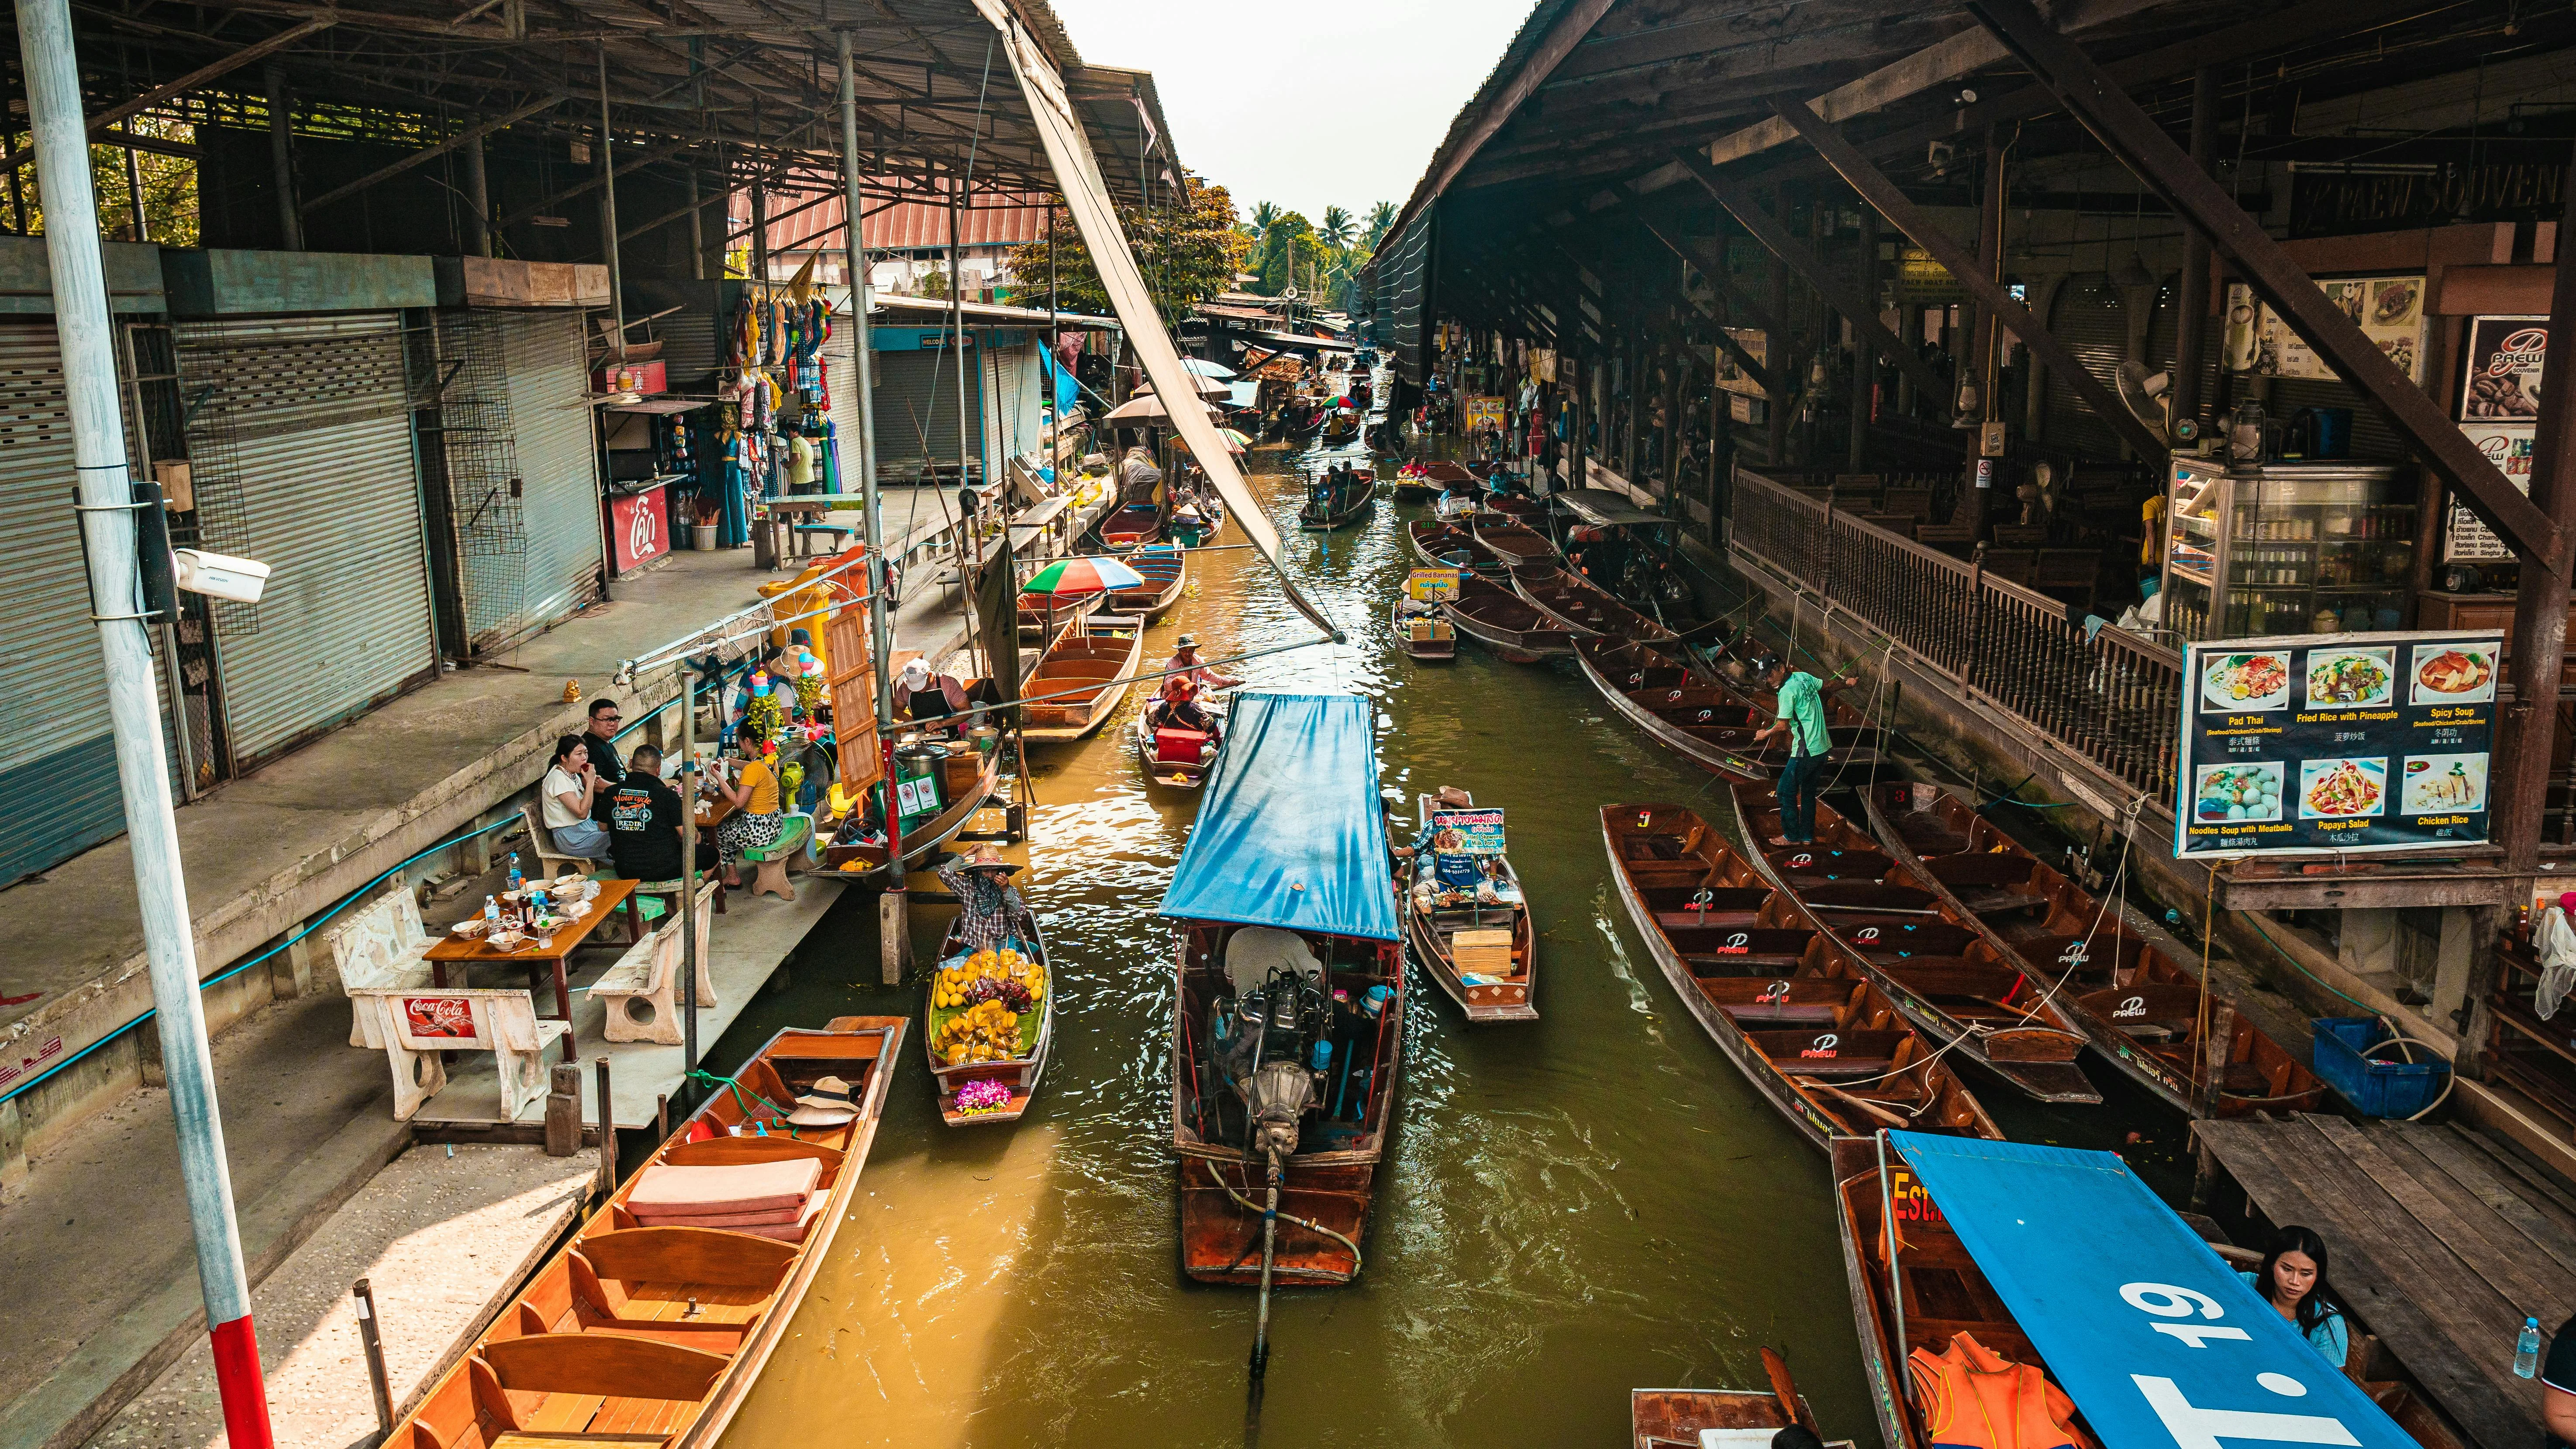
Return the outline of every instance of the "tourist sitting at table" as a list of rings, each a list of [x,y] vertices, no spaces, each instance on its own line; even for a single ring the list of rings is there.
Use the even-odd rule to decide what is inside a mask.
[[[717,791],[738,810],[718,827],[718,845],[728,887],[740,886],[739,865],[743,851],[771,846],[780,838],[784,823],[779,782],[767,758],[767,741],[756,729],[746,726],[737,737],[738,765],[730,772],[731,778],[717,777]]]
[[[604,782],[591,814],[605,826],[608,822],[608,797],[623,778],[624,766],[613,739],[623,718],[619,706],[608,697],[592,699],[587,708],[587,722],[583,738],[591,768]]]
[[[608,831],[590,814],[606,783],[591,766],[583,735],[565,735],[558,740],[542,787],[542,819],[559,854],[592,860],[608,857]]]
[[[635,749],[623,781],[609,793],[609,849],[619,877],[650,882],[676,880],[682,875],[682,801],[677,791],[661,777],[662,757],[657,747],[644,745]],[[701,860],[707,854],[701,846]]]
[[[1169,728],[1195,731],[1206,735],[1212,743],[1219,740],[1221,733],[1219,716],[1200,702],[1200,691],[1187,675],[1174,675],[1166,679],[1148,720],[1156,729]]]

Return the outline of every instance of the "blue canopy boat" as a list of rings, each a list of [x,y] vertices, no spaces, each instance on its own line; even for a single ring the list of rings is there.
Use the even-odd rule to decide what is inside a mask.
[[[1832,1146],[1842,1246],[1864,1359],[1889,1449],[1932,1449],[1946,1354],[1974,1359],[1978,1350],[2045,1371],[2097,1444],[2113,1449],[2243,1449],[2258,1443],[2412,1449],[2417,1442],[2357,1384],[2323,1357],[2113,1153],[1893,1131],[1878,1138],[1837,1138]],[[2049,1389],[2031,1373],[2026,1403],[2046,1421],[2068,1419],[2049,1404]]]
[[[1182,1161],[1180,1219],[1184,1271],[1203,1282],[1340,1285],[1359,1275],[1361,1238],[1397,1104],[1405,1001],[1401,942],[1370,702],[1358,697],[1238,695],[1190,837],[1160,913],[1178,921],[1174,1034],[1174,1146]],[[1274,1190],[1277,1219],[1264,1219]]]

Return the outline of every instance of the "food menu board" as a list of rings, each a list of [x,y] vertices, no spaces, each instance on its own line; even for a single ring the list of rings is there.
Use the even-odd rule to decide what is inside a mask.
[[[2175,845],[2177,857],[2387,850],[2483,842],[2488,834],[2488,784],[2502,641],[2495,635],[2457,633],[2369,633],[2210,641],[2186,646]]]
[[[1756,382],[1744,372],[1732,354],[1724,346],[1715,349],[1716,385],[1722,391],[1758,398],[1767,396]],[[1749,356],[1767,371],[1770,366],[1766,333],[1758,329],[1729,327],[1725,329],[1729,337]]]
[[[2411,381],[2423,382],[2426,315],[2424,309],[2424,274],[2324,279],[2316,284]],[[2337,375],[2246,283],[2228,284],[2224,360],[2227,370],[2294,379],[2333,380]]]
[[[2529,494],[2539,396],[2545,373],[2546,317],[2526,315],[2474,316],[2470,322],[2456,416],[2465,435],[2518,490]],[[2511,550],[2455,498],[2450,504],[2443,553],[2446,562],[2511,558]]]

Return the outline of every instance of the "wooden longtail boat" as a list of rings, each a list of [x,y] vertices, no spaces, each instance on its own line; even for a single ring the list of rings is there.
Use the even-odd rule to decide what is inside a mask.
[[[1673,655],[1650,645],[1600,638],[1574,640],[1573,649],[1583,671],[1614,709],[1653,738],[1705,767],[1739,780],[1774,780],[1788,757],[1785,742],[1754,742],[1776,717],[1738,691],[1709,681],[1708,676]],[[1864,780],[1878,763],[1884,733],[1838,701],[1828,702],[1829,759],[1835,771],[1856,770]]]
[[[1506,852],[1496,858],[1496,872],[1522,900],[1479,907],[1423,909],[1425,902],[1411,892],[1417,877],[1399,876],[1399,885],[1407,890],[1403,915],[1410,944],[1434,981],[1458,1004],[1470,1022],[1538,1020],[1539,1014],[1533,1004],[1536,982],[1537,940],[1525,894]],[[1508,972],[1476,971],[1471,982],[1456,960],[1456,943],[1462,933],[1508,933]],[[1444,808],[1434,795],[1417,796],[1417,820],[1428,822],[1433,811]],[[1490,942],[1470,941],[1469,948],[1491,950]]]
[[[1972,925],[1948,914],[1939,897],[1920,887],[1869,837],[1820,800],[1816,806],[1816,840],[1813,844],[1772,845],[1782,827],[1770,787],[1739,784],[1730,791],[1739,830],[1755,868],[1795,908],[1803,925],[1830,933],[1913,1025],[1931,1039],[2039,1101],[2091,1104],[2101,1100],[2075,1060],[2088,1039],[2063,1002],[2050,995],[2048,979],[2031,976],[1988,944]]]
[[[1424,517],[1406,522],[1405,533],[1412,552],[1425,566],[1470,568],[1494,565],[1499,560],[1475,540],[1472,529],[1459,524]]]
[[[1528,664],[1571,653],[1576,636],[1561,623],[1506,588],[1473,576],[1462,578],[1460,598],[1443,606],[1456,628],[1507,661]]]
[[[1552,561],[1560,557],[1557,546],[1543,534],[1501,513],[1489,512],[1476,515],[1474,529],[1478,543],[1510,565],[1531,565]]]
[[[1177,921],[1173,1034],[1173,1146],[1180,1160],[1181,1267],[1194,1280],[1251,1285],[1337,1285],[1354,1281],[1377,1175],[1394,1127],[1400,1089],[1407,975],[1375,751],[1373,706],[1350,696],[1245,695],[1233,703],[1228,742],[1159,912]],[[1295,878],[1309,887],[1292,893],[1253,882]]]
[[[1428,481],[1445,492],[1476,487],[1479,483],[1477,476],[1463,465],[1451,460],[1435,460],[1424,463],[1424,474]]]
[[[1702,1429],[1755,1431],[1765,1438],[1793,1423],[1787,1406],[1790,1388],[1767,1390],[1634,1389],[1631,1396],[1632,1449],[1702,1449]],[[1802,1395],[1796,1395],[1796,1422],[1814,1432],[1819,1428],[1812,1409]],[[1829,1440],[1827,1449],[1852,1449],[1850,1440]],[[1785,1364],[1779,1370],[1785,1382]]]
[[[1019,636],[1023,642],[1036,642],[1042,649],[1069,632],[1074,632],[1101,610],[1105,596],[1097,593],[1067,596],[1023,592],[1017,598],[1017,616]]]
[[[1543,501],[1514,494],[1493,494],[1483,500],[1486,510],[1506,515],[1521,523],[1531,524],[1545,517],[1547,506]]]
[[[636,1449],[706,1449],[719,1439],[782,1338],[848,1214],[882,1111],[907,1021],[900,1017],[842,1017],[820,1030],[781,1030],[735,1077],[741,1089],[717,1091],[560,1249],[383,1442],[395,1449],[509,1449],[578,1443]],[[797,1240],[716,1226],[643,1226],[626,1204],[642,1179],[659,1167],[754,1166],[808,1161],[821,1164],[804,1215]],[[825,1076],[847,1082],[857,1117],[838,1127],[788,1129],[785,1114]],[[772,1136],[733,1135],[752,1123],[766,1124]]]
[[[1335,411],[1326,421],[1321,432],[1321,441],[1327,445],[1334,445],[1348,441],[1358,433],[1360,424],[1356,416]]]
[[[1027,744],[1069,743],[1088,736],[1102,725],[1125,699],[1141,664],[1144,630],[1142,620],[1132,615],[1093,620],[1082,632],[1067,631],[1047,651],[1022,685],[1024,723],[1020,738]]]
[[[1417,503],[1428,502],[1441,491],[1441,485],[1437,481],[1421,475],[1408,475],[1400,473],[1395,476],[1391,493],[1397,503]]]
[[[1407,615],[1406,608],[1409,600],[1399,598],[1391,607],[1391,631],[1397,643],[1413,659],[1425,661],[1445,661],[1454,659],[1457,651],[1455,626],[1445,612],[1435,606],[1430,613]]]
[[[934,1077],[943,1119],[950,1127],[1009,1123],[1018,1120],[1030,1106],[1049,1058],[1056,1013],[1056,982],[1039,923],[1024,906],[1012,931],[1019,945],[1012,948],[1033,959],[1043,989],[1032,993],[1036,1025],[1022,1029],[1020,1053],[1004,1060],[947,1062],[939,1041],[943,1029],[969,1008],[938,1003],[943,986],[941,973],[934,971],[927,989],[923,1037],[926,1060]],[[961,1088],[978,1081],[999,1082],[1011,1091],[1007,1104],[978,1112],[960,1112],[956,1098]],[[944,936],[938,959],[944,963],[966,955],[962,911]],[[970,986],[978,975],[971,960],[963,978]]]
[[[1111,614],[1138,617],[1148,623],[1158,620],[1178,602],[1187,584],[1187,555],[1178,548],[1162,544],[1144,546],[1126,555],[1123,561],[1147,581],[1142,587],[1110,592],[1105,609]]]
[[[1672,630],[1623,603],[1578,574],[1556,564],[1540,563],[1511,568],[1513,586],[1525,599],[1580,634],[1604,636],[1647,643],[1670,643],[1678,637]]]
[[[1106,551],[1120,555],[1158,540],[1163,531],[1164,515],[1161,505],[1150,503],[1133,503],[1124,505],[1102,520],[1096,530]]]
[[[1792,898],[1762,877],[1692,810],[1671,805],[1611,805],[1601,810],[1604,841],[1621,896],[1638,931],[1686,1008],[1776,1110],[1820,1149],[1835,1139],[1897,1127],[2001,1140],[2003,1136],[1979,1102],[1882,990],[1858,956],[1807,921]]]
[[[2058,983],[2058,997],[2104,1058],[2177,1109],[2194,1116],[2311,1110],[2322,1098],[2327,1085],[2220,995],[2205,995],[2197,978],[2164,936],[2117,904],[2108,912],[2099,899],[2044,862],[1950,790],[1931,784],[1877,784],[1862,793],[1872,831],[1891,857],[1943,901],[1952,916],[1974,927],[1997,954],[2040,983]],[[2210,1024],[2230,1023],[2215,1064],[2203,1059],[2204,1007]],[[2214,1104],[2203,1089],[2212,1064],[2220,1073]]]
[[[1141,763],[1152,783],[1177,790],[1195,790],[1202,784],[1218,753],[1201,745],[1193,749],[1188,741],[1177,738],[1161,739],[1152,720],[1156,702],[1151,694],[1137,712],[1129,729]],[[1202,700],[1202,705],[1216,712],[1217,706]],[[1217,741],[1221,750],[1222,734]]]
[[[1333,531],[1354,523],[1372,506],[1375,496],[1372,482],[1361,482],[1354,486],[1336,489],[1329,501],[1310,497],[1299,511],[1300,528],[1306,531]]]
[[[998,748],[983,755],[978,782],[972,791],[955,796],[936,816],[905,831],[901,840],[906,867],[918,864],[960,833],[996,787],[1005,749]],[[852,838],[861,826],[861,812],[854,810],[842,828],[842,837],[823,847],[825,863],[832,868],[859,874],[885,865],[889,847],[883,839],[864,841]]]

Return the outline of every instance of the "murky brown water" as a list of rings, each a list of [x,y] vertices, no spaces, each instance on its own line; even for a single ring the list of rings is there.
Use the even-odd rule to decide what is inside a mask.
[[[1197,801],[1149,794],[1116,723],[1083,746],[1042,751],[1027,894],[1045,920],[1063,1013],[1038,1107],[1014,1128],[951,1130],[941,1125],[916,1045],[908,1045],[851,1223],[726,1443],[731,1446],[940,1446],[1625,1445],[1632,1386],[1759,1386],[1759,1345],[1780,1346],[1830,1434],[1874,1443],[1820,1157],[1774,1118],[1676,1002],[1631,932],[1607,879],[1596,810],[1609,801],[1705,800],[1709,779],[1612,718],[1572,665],[1511,666],[1464,642],[1454,664],[1416,665],[1386,640],[1385,610],[1408,564],[1393,503],[1323,544],[1293,531],[1293,461],[1259,452],[1291,570],[1354,639],[1242,665],[1258,688],[1366,694],[1382,706],[1384,781],[1409,816],[1413,792],[1451,782],[1508,811],[1514,856],[1542,928],[1538,1023],[1468,1029],[1446,999],[1417,975],[1401,1119],[1356,1287],[1282,1295],[1264,1401],[1248,1415],[1245,1377],[1255,1295],[1187,1283],[1177,1269],[1174,1159],[1169,1154],[1167,926],[1154,916]],[[709,1055],[728,1065],[779,1026],[850,1012],[918,1013],[919,991],[878,988],[872,899],[851,892],[799,954],[794,990],[764,998]],[[1196,558],[1191,598],[1148,638],[1149,659],[1187,628],[1213,659],[1310,635],[1248,552]],[[1982,1094],[2016,1137],[2108,1146],[2111,1117],[2040,1116],[1989,1087]]]

